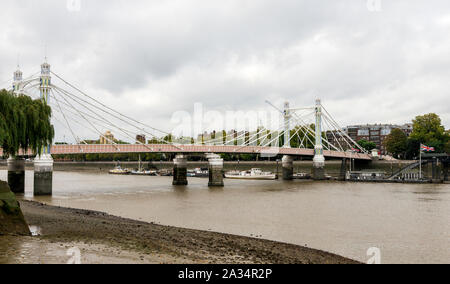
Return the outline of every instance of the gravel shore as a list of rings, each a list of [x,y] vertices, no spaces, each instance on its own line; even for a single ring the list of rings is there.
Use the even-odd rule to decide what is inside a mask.
[[[346,258],[325,252],[289,244],[280,243],[264,240],[217,233],[171,227],[148,223],[111,216],[101,212],[55,207],[29,201],[20,201],[22,210],[29,225],[37,227],[40,235],[33,237],[0,237],[0,263],[25,263],[29,262],[50,263],[65,263],[68,257],[64,252],[69,248],[75,246],[81,250],[83,263],[188,263],[245,264],[249,263],[276,264],[352,264],[356,262]],[[18,244],[22,246],[7,245],[8,242]],[[23,251],[24,243],[26,243],[27,251]]]

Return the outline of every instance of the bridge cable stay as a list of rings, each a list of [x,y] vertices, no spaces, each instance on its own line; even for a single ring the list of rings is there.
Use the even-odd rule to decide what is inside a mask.
[[[85,96],[94,101],[100,105],[114,112],[119,115],[132,121],[138,124],[142,125],[151,129],[158,132],[162,133],[166,135],[170,135],[171,134],[164,131],[163,131],[138,121],[119,112],[105,105],[99,101],[92,97],[88,95],[84,92],[80,90],[80,89],[69,83],[54,72],[50,72],[67,85],[79,92],[81,94]]]
[[[331,143],[326,139],[324,139],[322,140],[326,143],[323,145],[325,150],[331,150],[331,148],[333,148],[338,151],[339,151],[336,146]],[[308,127],[306,127],[306,129],[311,135],[315,136],[315,130],[313,130]],[[315,142],[314,142],[307,136],[308,139],[312,145],[315,145]],[[300,120],[301,124],[304,124],[303,120]],[[293,114],[297,117],[296,113]]]
[[[69,130],[68,126],[57,117],[56,116],[52,116],[52,120],[53,119],[60,124],[61,124],[61,126],[68,130]],[[77,141],[80,141],[79,140],[79,139],[75,137],[74,139]],[[57,110],[58,113],[61,113],[59,112],[61,111]],[[78,143],[80,142],[76,142]]]
[[[275,131],[271,132],[270,131],[261,137],[257,137],[256,138],[257,134],[254,134],[248,143],[249,145],[254,143],[257,142],[258,139],[263,139],[263,146],[261,147],[269,147],[267,146],[272,145],[273,142],[278,141],[282,137],[287,125],[288,125],[292,122],[293,118],[291,118],[287,121],[284,121],[280,128]],[[270,135],[275,134],[273,133],[277,133],[278,134],[276,138],[271,140],[270,140],[271,138],[267,139],[270,141],[267,144],[264,144],[264,140]],[[279,139],[278,140],[274,140],[277,139]]]
[[[340,145],[338,138],[337,140],[337,138],[334,134],[334,132],[338,132],[338,133],[341,138],[342,136],[345,143],[346,143],[350,150],[355,149],[355,145],[351,145],[353,144],[347,140],[345,136],[344,136],[340,130],[336,129],[336,127],[329,127],[331,128],[330,132],[333,133],[333,135]],[[323,116],[323,121],[324,121],[329,124],[333,124],[327,116]],[[342,150],[343,151],[345,151],[343,147]]]
[[[305,123],[303,119],[302,120],[296,112],[297,111],[293,111],[292,113],[296,118],[296,119],[300,126],[304,127],[304,129],[308,132],[314,137],[315,137],[315,130],[313,131],[308,125],[307,127],[307,123]],[[270,101],[266,100],[267,105],[268,104],[278,111],[282,114],[284,115],[284,112],[278,108],[273,104]],[[305,135],[312,145],[315,145],[315,142],[312,141],[310,137],[309,138],[305,132]],[[305,108],[308,109],[315,109],[313,108]],[[303,110],[305,110],[304,108]]]
[[[68,127],[74,139],[77,143],[77,144],[81,144],[80,143],[76,137],[76,136],[69,123],[64,112],[62,111],[61,106],[58,99],[57,101],[56,99],[58,106],[58,107],[61,113],[64,118],[65,122],[67,123],[67,127]],[[51,95],[54,99],[55,96],[53,92],[53,90],[51,90]]]
[[[52,95],[52,97],[58,104],[60,109],[64,116],[64,111],[63,113],[62,108],[66,111],[76,116],[80,116],[79,115],[69,108],[65,107],[61,107],[60,103],[61,104],[66,105],[70,107],[68,104],[57,99],[58,98],[54,95]],[[97,121],[102,122],[106,124],[117,128],[125,133],[126,133],[126,130],[124,130],[113,125],[104,120],[102,120],[89,114],[84,112],[80,110],[77,110],[84,115],[89,117]],[[99,124],[97,123],[96,125],[101,127],[104,128],[108,128],[103,125],[104,124]],[[82,125],[83,127],[85,126],[83,125]],[[94,133],[96,133],[95,130]],[[53,89],[52,92],[53,94]]]
[[[130,133],[133,133],[124,129],[112,123],[104,118],[105,117],[100,116],[91,109],[85,105],[81,105],[85,108],[90,111],[94,114],[98,116],[98,118],[91,115],[82,111],[78,110],[77,111],[97,121],[102,122],[106,125],[110,125],[109,126],[119,130],[121,132],[125,134],[128,138],[135,139]],[[137,143],[142,145],[149,149],[149,150],[153,150],[151,148],[139,141],[137,141]],[[103,127],[101,128],[107,128],[109,127],[105,127],[103,124],[99,126]],[[60,102],[55,96],[54,99],[58,102]],[[71,106],[66,103],[62,102],[64,104],[70,107]],[[74,100],[76,102],[80,104],[79,102]],[[62,94],[58,92],[61,96]],[[70,98],[73,100],[73,98],[69,97]]]
[[[87,108],[86,105],[85,105],[80,102],[84,102],[86,104],[90,105],[95,108],[127,124],[137,129],[146,133],[155,138],[155,140],[156,140],[165,144],[171,144],[161,139],[154,134],[149,132],[144,129],[140,128],[133,124],[121,118],[116,115],[112,114],[109,112],[85,100],[74,95],[63,89],[56,86],[52,86],[55,88],[85,108]],[[99,115],[91,110],[95,114],[100,117]]]
[[[284,123],[284,125],[278,130],[279,134],[280,132],[279,137],[283,136],[280,134],[283,133],[285,130],[287,125],[291,123],[294,119],[292,117],[290,120]],[[299,127],[295,127],[298,128],[294,135],[292,136],[291,137],[289,141],[287,142],[290,143],[295,136],[298,135],[299,132],[301,128]],[[250,143],[252,143],[256,142],[256,140],[254,140]],[[311,115],[309,114],[305,114],[307,115],[303,115],[306,116]],[[258,139],[257,137],[256,139]]]
[[[115,142],[107,137],[106,137],[96,128],[94,124],[87,119],[86,118],[83,114],[82,114],[69,102],[67,100],[63,95],[62,97],[66,102],[67,103],[71,105],[73,109],[75,109],[81,117],[91,125],[95,130],[95,131],[99,133],[99,135],[107,140],[119,151],[120,151],[120,149]]]
[[[270,142],[274,141],[273,142],[277,141],[279,142],[280,137],[282,137],[281,133],[282,133],[285,128],[285,125],[281,125],[279,129],[273,132],[265,133],[267,134],[262,137],[264,140],[270,135],[276,133],[278,133],[277,137],[271,141],[268,142],[270,143],[268,144],[262,144],[266,146],[261,146],[264,147],[269,147],[267,146],[273,144],[271,143]],[[251,144],[252,144],[257,141],[256,140],[252,140],[251,142],[250,138],[247,146],[247,143],[246,143],[240,148],[235,151],[237,151],[250,145]],[[290,123],[291,120],[288,121],[290,122],[285,122],[284,124]],[[259,139],[261,139],[260,137]]]
[[[339,125],[330,114],[327,110],[327,109],[322,106],[322,108],[325,113],[325,117],[328,117],[333,123],[337,130],[341,132],[341,134],[343,134],[348,139],[358,148],[362,151],[362,152],[367,154],[368,152],[364,149],[348,135],[346,132],[342,131],[342,129]]]
[[[332,130],[335,128],[331,126],[329,121],[327,119],[323,119],[323,121],[326,125],[334,138],[340,148],[339,150],[336,146],[335,149],[337,150],[344,151],[344,149],[341,144],[339,139],[336,137],[335,133],[336,132]],[[326,137],[328,142],[328,143],[333,144],[329,142],[328,137]]]

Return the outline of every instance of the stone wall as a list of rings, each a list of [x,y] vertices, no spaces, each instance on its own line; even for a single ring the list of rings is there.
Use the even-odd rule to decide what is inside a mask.
[[[30,232],[21,210],[20,205],[17,201],[15,195],[11,192],[7,183],[0,180],[0,235],[30,235]]]

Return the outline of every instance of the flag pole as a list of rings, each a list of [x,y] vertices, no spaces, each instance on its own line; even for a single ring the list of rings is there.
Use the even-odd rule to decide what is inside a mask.
[[[420,161],[419,174],[419,178],[421,181],[422,177],[422,143],[420,146],[419,153],[420,151],[419,157],[420,155]]]

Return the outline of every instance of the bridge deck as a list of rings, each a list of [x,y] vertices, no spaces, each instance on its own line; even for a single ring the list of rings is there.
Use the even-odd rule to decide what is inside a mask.
[[[141,145],[137,144],[117,145],[96,145],[53,145],[51,148],[51,154],[74,154],[125,153],[183,153],[187,154],[192,153],[210,153],[249,154],[276,155],[310,156],[314,156],[314,149],[268,147],[248,146],[213,146],[191,145]],[[371,156],[367,154],[363,154],[333,151],[324,151],[324,156],[330,158],[351,158],[361,160],[371,160]],[[26,154],[22,151],[20,155],[30,155],[34,154],[30,150]],[[0,156],[4,153],[0,148]]]

